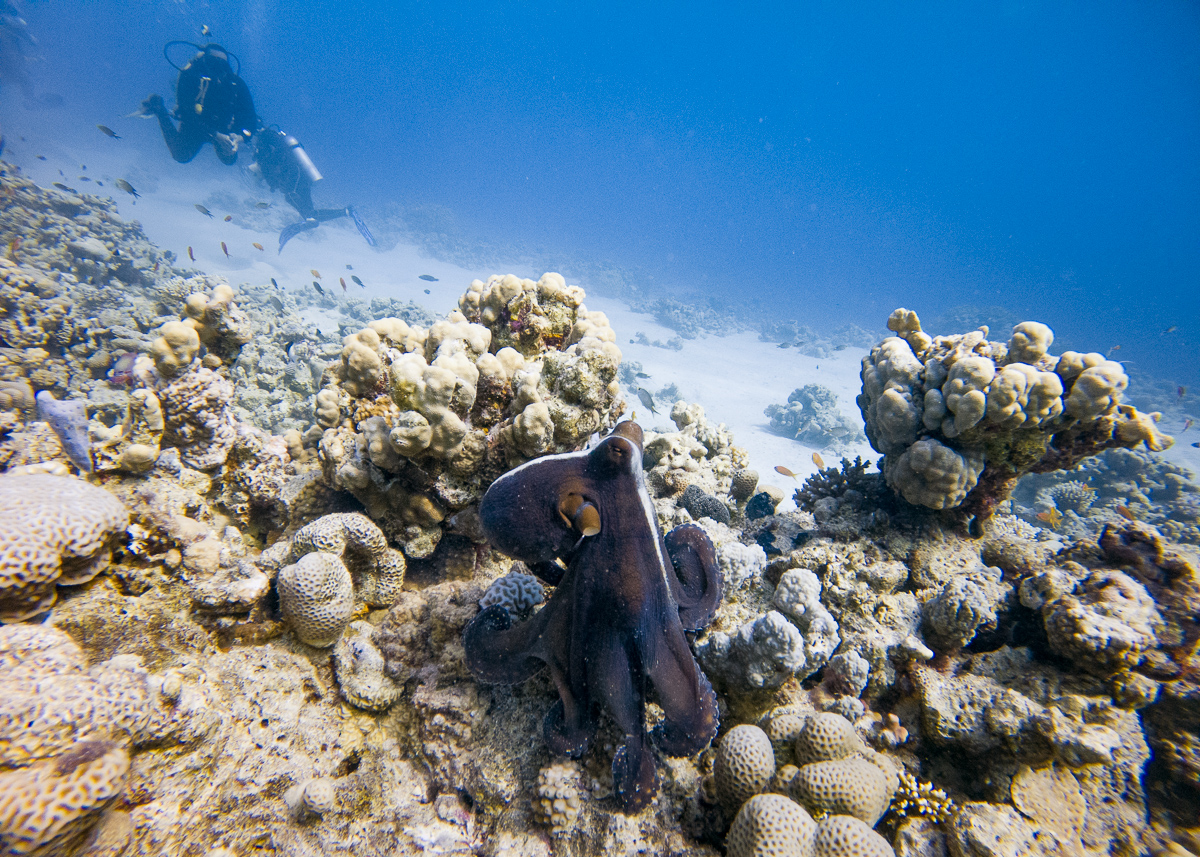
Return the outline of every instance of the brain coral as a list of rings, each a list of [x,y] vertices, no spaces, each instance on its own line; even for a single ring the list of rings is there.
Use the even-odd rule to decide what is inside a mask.
[[[714,767],[714,778],[718,796],[722,803],[732,811],[754,795],[765,790],[775,770],[775,758],[771,742],[766,732],[757,726],[743,724],[734,727],[723,737],[718,747]]]
[[[871,445],[885,457],[881,468],[889,485],[909,502],[935,509],[962,509],[961,514],[988,517],[1022,474],[1070,468],[1087,456],[1112,447],[1130,448],[1142,442],[1157,452],[1173,442],[1155,429],[1156,414],[1142,414],[1120,401],[1128,380],[1121,365],[1098,354],[1065,353],[1057,358],[1047,352],[1054,336],[1047,326],[1034,322],[1018,323],[1007,343],[987,341],[987,326],[970,333],[933,337],[923,332],[915,312],[899,308],[889,318],[888,327],[898,335],[885,338],[862,362],[862,391],[857,400]]]
[[[751,798],[742,806],[734,820],[726,840],[726,846],[728,857],[809,857],[812,853],[812,844],[817,826],[807,811],[789,798],[775,794],[760,794]]]
[[[79,584],[92,579],[108,565],[113,544],[123,534],[129,520],[123,504],[105,490],[78,479],[46,474],[0,476],[0,622],[20,622],[50,608],[56,602],[56,584]]]

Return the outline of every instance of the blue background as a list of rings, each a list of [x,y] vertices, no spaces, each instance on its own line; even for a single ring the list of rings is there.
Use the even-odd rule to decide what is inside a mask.
[[[113,125],[153,90],[173,101],[172,74],[160,51],[168,38],[199,40],[201,24],[240,59],[261,116],[300,136],[327,178],[317,197],[354,200],[367,211],[388,204],[445,206],[463,233],[572,258],[604,259],[640,272],[667,294],[705,294],[818,326],[854,321],[877,330],[895,305],[914,307],[928,320],[959,304],[999,305],[1050,324],[1076,347],[1104,351],[1119,343],[1122,357],[1177,383],[1200,383],[1200,6],[1185,2],[792,3],[779,5],[303,2],[169,3],[61,0],[23,7],[44,59],[34,66],[38,88],[63,95],[62,122]],[[145,157],[168,170],[169,158],[158,139]]]

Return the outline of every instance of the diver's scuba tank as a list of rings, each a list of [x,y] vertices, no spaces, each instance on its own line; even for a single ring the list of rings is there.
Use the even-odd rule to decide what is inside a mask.
[[[287,146],[301,171],[308,176],[311,182],[315,183],[321,180],[322,176],[307,154],[302,144],[292,135],[285,135],[283,142]]]

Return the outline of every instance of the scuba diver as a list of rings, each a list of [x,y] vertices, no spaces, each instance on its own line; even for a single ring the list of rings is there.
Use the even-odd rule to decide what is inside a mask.
[[[142,102],[143,115],[156,117],[171,155],[177,162],[186,163],[192,160],[204,144],[211,142],[221,162],[229,166],[236,162],[241,143],[248,141],[260,126],[248,87],[231,66],[229,53],[219,45],[211,43],[202,47],[186,42],[168,42],[163,51],[170,65],[179,68],[170,58],[169,49],[176,45],[189,45],[198,49],[199,53],[181,69],[176,89],[178,129],[160,96],[155,93]]]
[[[304,219],[284,228],[280,234],[279,253],[290,239],[301,232],[316,228],[321,223],[349,215],[369,246],[376,246],[376,242],[365,224],[352,207],[333,209],[316,209],[312,201],[311,188],[322,176],[297,139],[284,133],[276,125],[261,129],[256,137],[255,164],[250,168],[262,177],[271,189],[283,192],[286,200]]]
[[[212,43],[201,46],[185,41],[171,41],[163,49],[169,63],[180,71],[176,89],[178,129],[159,95],[150,95],[142,104],[141,116],[157,118],[169,150],[176,161],[186,163],[193,159],[205,143],[212,142],[220,161],[228,166],[235,163],[242,144],[253,140],[255,161],[250,168],[264,179],[272,190],[281,190],[289,203],[300,213],[302,220],[285,228],[280,234],[279,251],[294,236],[335,218],[350,216],[369,245],[377,244],[366,225],[352,208],[315,209],[311,196],[311,187],[323,178],[296,138],[279,131],[277,126],[263,127],[256,113],[248,87],[238,74],[230,64],[231,54],[219,45]],[[171,60],[170,49],[180,44],[195,48],[199,51],[182,69]]]

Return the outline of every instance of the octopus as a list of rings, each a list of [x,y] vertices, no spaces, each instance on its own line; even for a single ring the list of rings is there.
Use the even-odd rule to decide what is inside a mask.
[[[477,681],[499,684],[519,684],[547,667],[560,697],[544,717],[543,736],[552,752],[577,758],[587,752],[603,707],[625,736],[612,761],[615,797],[623,812],[638,813],[654,799],[659,784],[650,739],[668,756],[689,756],[703,749],[717,735],[718,719],[715,693],[695,660],[685,632],[699,630],[709,624],[721,600],[721,578],[712,542],[699,526],[685,523],[663,537],[643,476],[641,427],[627,420],[590,450],[535,458],[498,478],[486,492],[479,509],[482,529],[494,548],[524,563],[555,590],[546,605],[531,618],[516,624],[503,604],[488,607],[475,616],[463,631],[467,666]],[[653,699],[664,714],[649,736],[644,725],[646,702]]]

